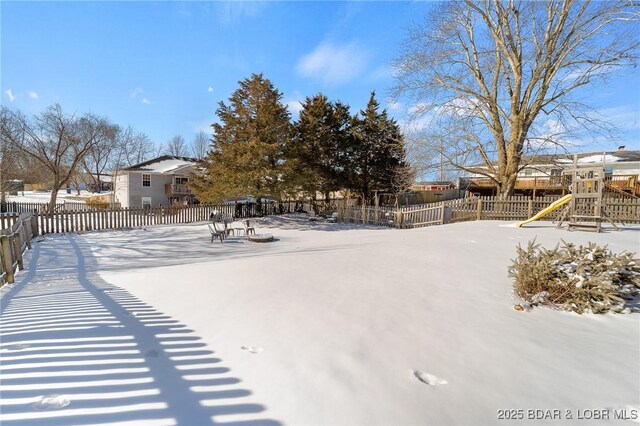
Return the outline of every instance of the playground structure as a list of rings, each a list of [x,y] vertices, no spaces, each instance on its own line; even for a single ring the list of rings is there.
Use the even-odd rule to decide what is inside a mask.
[[[545,216],[563,206],[571,201],[573,197],[572,194],[568,194],[563,197],[557,200],[551,204],[546,208],[542,210],[535,215],[528,219],[520,222],[515,225],[518,227],[520,227],[524,225],[540,219]]]
[[[606,154],[602,155],[602,163],[580,167],[576,155],[574,155],[573,168],[565,170],[564,175],[570,175],[570,193],[556,201],[529,219],[518,223],[517,228],[539,219],[560,208],[566,206],[558,221],[557,228],[561,227],[566,220],[568,224],[568,231],[579,230],[600,232],[602,228],[602,221],[606,220],[617,230],[617,225],[607,214],[604,207],[603,198],[605,186],[606,162]]]

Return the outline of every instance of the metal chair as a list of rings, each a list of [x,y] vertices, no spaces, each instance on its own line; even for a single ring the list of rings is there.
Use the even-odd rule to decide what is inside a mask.
[[[211,235],[211,242],[212,244],[215,238],[219,238],[221,243],[223,242],[224,238],[224,233],[219,231],[218,230],[215,225],[215,222],[213,222],[213,227],[212,224],[208,224],[208,227],[210,231]]]
[[[251,226],[249,220],[245,220],[247,221],[244,221],[245,235],[254,234],[255,236],[255,227]]]

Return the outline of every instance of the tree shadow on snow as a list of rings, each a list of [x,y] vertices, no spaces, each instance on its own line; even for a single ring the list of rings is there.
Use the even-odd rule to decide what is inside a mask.
[[[107,283],[97,276],[94,257],[85,255],[89,251],[80,249],[75,236],[69,235],[47,241],[47,247],[38,244],[31,253],[26,273],[17,275],[20,281],[2,294],[0,333],[0,422],[3,426],[18,425],[81,425],[133,421],[143,425],[166,424],[191,425],[222,424],[280,424],[274,420],[264,417],[266,407],[253,401],[252,394],[194,332],[178,321],[158,311],[121,288]]]

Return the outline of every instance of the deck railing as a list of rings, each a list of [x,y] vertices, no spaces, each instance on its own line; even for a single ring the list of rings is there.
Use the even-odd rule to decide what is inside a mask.
[[[521,190],[569,190],[572,176],[566,175],[560,176],[535,176],[531,177],[523,176],[519,176],[516,181],[515,188]],[[640,180],[637,175],[629,174],[623,175],[606,175],[604,180],[606,184],[619,190],[631,193],[631,195],[640,196]],[[460,184],[461,188],[468,188],[472,190],[474,188],[482,189],[495,188],[496,184],[494,180],[488,177],[465,177],[460,179]]]
[[[165,194],[168,195],[187,195],[192,194],[192,192],[190,188],[185,184],[165,184]]]

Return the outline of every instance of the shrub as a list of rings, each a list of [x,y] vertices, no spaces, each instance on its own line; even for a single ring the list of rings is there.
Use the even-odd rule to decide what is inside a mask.
[[[86,205],[97,209],[108,209],[111,205],[112,204],[107,201],[103,201],[102,199],[95,197],[97,198],[90,198],[85,201]]]
[[[601,247],[591,242],[585,247],[562,241],[562,245],[549,250],[543,248],[533,240],[529,242],[527,248],[517,247],[517,256],[509,268],[509,275],[515,278],[514,287],[516,295],[532,305],[548,305],[582,314],[584,312],[602,313],[609,312],[628,313],[639,309],[626,305],[640,294],[640,268],[633,258],[634,254],[627,252],[615,255],[605,246]]]

